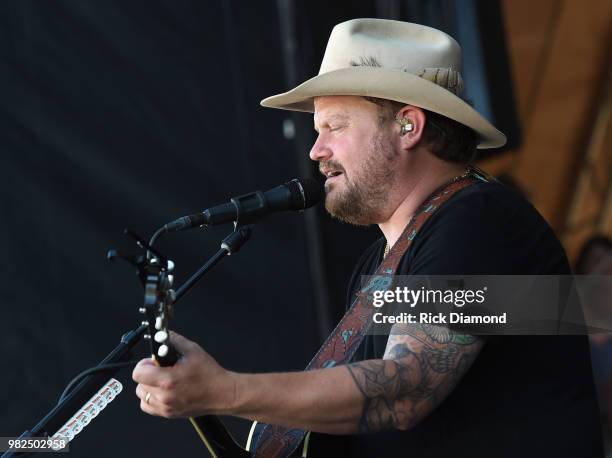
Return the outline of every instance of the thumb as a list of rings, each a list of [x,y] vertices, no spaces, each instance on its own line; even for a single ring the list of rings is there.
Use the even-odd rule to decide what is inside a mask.
[[[180,354],[185,356],[197,349],[200,348],[198,344],[192,341],[173,331],[170,331],[170,343]]]

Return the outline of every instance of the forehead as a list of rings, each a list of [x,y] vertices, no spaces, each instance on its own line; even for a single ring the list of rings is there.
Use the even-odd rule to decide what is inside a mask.
[[[344,120],[362,117],[369,117],[377,114],[377,106],[360,97],[354,96],[323,96],[314,98],[314,121],[315,125],[320,124],[334,120]]]

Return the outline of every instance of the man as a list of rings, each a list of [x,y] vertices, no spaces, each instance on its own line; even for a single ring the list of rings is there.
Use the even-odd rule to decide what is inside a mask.
[[[602,456],[586,339],[515,337],[495,339],[459,334],[447,328],[417,325],[396,325],[390,336],[366,336],[348,364],[296,373],[240,374],[225,370],[198,345],[176,334],[171,339],[183,357],[173,368],[158,368],[149,360],[142,360],[133,372],[143,412],[171,418],[208,414],[232,415],[267,423],[318,432],[322,442],[341,436],[347,456],[436,456],[564,456],[581,457]],[[460,48],[450,36],[428,27],[394,21],[361,18],[337,25],[332,32],[319,75],[286,93],[263,100],[263,106],[314,112],[314,127],[319,135],[309,154],[326,177],[326,208],[332,216],[356,225],[378,224],[384,237],[366,251],[355,270],[348,294],[350,306],[362,275],[372,274],[401,238],[406,227],[426,199],[441,186],[465,179],[476,148],[503,146],[505,137],[461,99]],[[423,224],[399,263],[396,274],[555,274],[570,273],[563,250],[548,226],[529,204],[498,184],[481,181],[456,193]]]

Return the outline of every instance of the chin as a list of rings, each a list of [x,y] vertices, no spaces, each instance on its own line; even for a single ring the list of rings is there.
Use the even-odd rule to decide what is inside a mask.
[[[326,180],[324,184],[325,191],[328,192],[333,189],[337,187],[338,183],[333,181],[327,180]]]
[[[331,200],[328,195],[325,200],[325,208],[328,214],[333,218],[342,222],[357,226],[368,226],[372,224],[371,218],[366,217],[360,214],[356,211],[346,207],[343,203],[338,201],[338,196]]]
[[[338,204],[341,200],[342,202],[343,196],[341,192],[335,184],[326,184],[324,190],[325,188],[325,204],[326,208],[328,207],[335,208]]]

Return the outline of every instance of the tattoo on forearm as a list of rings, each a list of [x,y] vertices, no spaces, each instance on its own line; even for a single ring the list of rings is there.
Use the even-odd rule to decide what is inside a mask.
[[[474,361],[483,344],[481,340],[473,336],[459,334],[449,329],[428,325],[407,325],[400,327],[394,327],[389,339],[384,360],[373,360],[354,363],[347,366],[348,370],[364,399],[362,413],[358,423],[359,432],[365,433],[391,429],[409,429],[434,408],[446,397]]]
[[[403,358],[411,354],[411,353],[406,344],[404,343],[398,343],[400,344],[395,344],[391,349],[389,353],[389,359],[397,360],[398,359]]]

